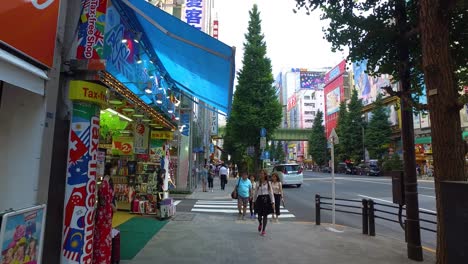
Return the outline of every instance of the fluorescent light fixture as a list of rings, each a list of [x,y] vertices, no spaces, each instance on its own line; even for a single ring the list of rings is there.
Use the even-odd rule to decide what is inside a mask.
[[[163,87],[160,87],[157,89],[162,90],[163,90]]]
[[[142,114],[133,114],[133,117],[141,118],[145,116]]]
[[[123,39],[122,38],[121,43],[125,43],[124,44],[128,42],[128,40],[127,39]]]
[[[156,101],[157,104],[162,104],[162,100],[158,99]]]
[[[151,94],[152,92],[152,90],[148,88],[146,88],[145,91],[147,94]]]
[[[105,110],[115,115],[117,115],[121,118],[126,120],[130,122],[134,121],[133,120],[129,118],[124,115],[121,114],[114,110],[110,108],[108,108]]]
[[[151,59],[150,62],[152,65],[154,63]]]
[[[175,117],[175,120],[180,120],[180,118],[179,117]]]
[[[154,79],[154,76],[153,75],[148,78],[153,79]]]
[[[148,119],[143,119],[140,121],[145,122],[150,122],[152,120]]]
[[[172,114],[173,112],[173,110],[171,109],[167,111],[169,112],[168,113]]]
[[[142,62],[141,58],[140,60],[139,58],[137,61],[137,64],[141,64]]]

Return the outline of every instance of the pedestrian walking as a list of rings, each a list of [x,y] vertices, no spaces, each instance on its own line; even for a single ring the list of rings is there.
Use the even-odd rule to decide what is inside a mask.
[[[208,185],[209,191],[213,192],[213,183],[215,171],[214,173],[214,168],[215,167],[211,166],[208,172],[208,176],[207,181],[208,179]]]
[[[251,219],[255,219],[255,214],[253,196],[255,195],[255,191],[257,188],[258,183],[256,182],[255,178],[256,178],[254,174],[250,175],[250,179],[252,186],[253,194],[250,200],[249,200],[250,216]]]
[[[275,171],[272,175],[272,180],[271,184],[273,191],[274,195],[275,207],[275,214],[273,214],[273,218],[277,223],[278,221],[278,217],[280,214],[280,205],[284,198],[283,197],[283,191],[282,184],[280,180],[279,176]]]
[[[220,179],[221,183],[221,190],[225,190],[225,186],[227,183],[227,179],[228,171],[225,165],[223,164],[222,164],[219,170]]]
[[[207,188],[205,187],[207,187],[208,175],[208,166],[206,163],[202,168],[201,173],[202,189],[203,192],[207,192]]]
[[[255,205],[255,210],[258,215],[258,221],[259,223],[258,230],[263,237],[266,233],[266,228],[268,220],[268,215],[274,212],[275,206],[273,191],[270,183],[268,179],[268,175],[266,170],[262,170],[259,179],[259,183],[255,192],[255,196],[254,201]]]
[[[246,215],[248,201],[253,197],[252,192],[252,186],[251,182],[248,178],[248,173],[246,172],[242,172],[242,177],[240,178],[239,179],[237,184],[235,188],[237,188],[238,205],[239,217],[243,220],[245,220],[245,213]]]

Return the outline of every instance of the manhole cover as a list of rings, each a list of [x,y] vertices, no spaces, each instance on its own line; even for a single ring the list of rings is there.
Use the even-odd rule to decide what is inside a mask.
[[[194,219],[195,215],[196,214],[186,213],[178,213],[171,219],[174,221],[192,221]]]

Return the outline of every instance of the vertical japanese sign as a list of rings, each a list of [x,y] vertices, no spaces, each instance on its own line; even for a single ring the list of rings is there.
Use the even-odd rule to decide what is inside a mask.
[[[71,120],[69,135],[65,193],[62,247],[61,264],[79,264],[92,263],[93,253],[93,241],[94,233],[96,194],[96,180],[98,172],[98,156],[100,121],[100,105],[106,104],[107,100],[107,87],[84,81],[70,81],[70,89],[69,98],[73,100],[73,110]]]
[[[142,122],[137,122],[134,127],[134,150],[135,154],[148,154],[149,136],[149,128]]]
[[[214,20],[213,23],[213,37],[217,39],[218,39],[219,35],[219,24],[218,20]]]
[[[190,25],[198,29],[203,31],[205,27],[204,26],[204,0],[187,0],[186,3],[185,17],[185,22]]]
[[[210,132],[210,135],[217,135],[218,133],[218,113],[214,112],[211,112]]]

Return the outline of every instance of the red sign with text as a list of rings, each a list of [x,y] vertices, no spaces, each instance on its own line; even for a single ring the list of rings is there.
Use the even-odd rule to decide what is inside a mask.
[[[0,6],[0,25],[2,25],[0,32],[0,41],[5,44],[15,49],[45,66],[52,67],[53,63],[54,52],[56,37],[59,6],[60,0],[3,0]]]

